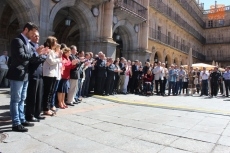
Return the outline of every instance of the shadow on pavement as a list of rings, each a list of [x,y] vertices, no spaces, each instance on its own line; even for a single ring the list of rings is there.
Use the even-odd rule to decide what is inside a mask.
[[[0,119],[1,123],[0,121],[0,127],[6,126],[7,125],[11,125],[11,121],[10,112],[9,111],[5,111],[7,112],[0,113]],[[1,132],[1,127],[0,130]]]
[[[0,105],[0,110],[7,109],[9,110],[10,109],[10,105],[2,105],[1,107]]]
[[[12,126],[10,125],[11,126],[1,127],[0,128],[0,133],[9,132],[13,131],[12,130]]]

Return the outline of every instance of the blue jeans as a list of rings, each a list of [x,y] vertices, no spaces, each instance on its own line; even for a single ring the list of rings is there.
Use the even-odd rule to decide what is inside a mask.
[[[81,97],[82,87],[82,78],[78,79],[78,87],[77,92],[75,98],[76,99],[80,98]]]
[[[175,94],[175,86],[176,82],[169,81],[168,94],[169,96],[171,93],[171,89],[174,96]]]
[[[181,78],[178,82],[177,80],[176,93],[177,95],[178,93],[178,91],[180,95],[181,93],[181,92],[183,85],[182,79]]]
[[[10,80],[10,93],[11,97],[10,102],[10,112],[13,126],[17,126],[26,121],[25,119],[24,110],[24,102],[26,98],[27,95],[28,81],[20,81]]]

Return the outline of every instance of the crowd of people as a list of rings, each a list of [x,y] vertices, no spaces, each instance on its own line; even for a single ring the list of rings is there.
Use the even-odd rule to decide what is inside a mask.
[[[133,62],[122,57],[115,60],[110,57],[106,57],[102,50],[95,55],[91,52],[78,51],[75,45],[68,47],[64,44],[58,44],[58,40],[54,36],[49,36],[46,40],[44,44],[39,46],[39,33],[38,28],[34,23],[28,22],[24,27],[22,33],[16,38],[12,40],[11,47],[11,60],[6,78],[9,79],[11,90],[10,110],[13,126],[12,131],[25,132],[29,131],[26,127],[35,125],[30,122],[38,122],[45,119],[44,115],[55,116],[56,108],[65,109],[81,102],[83,98],[87,97],[93,94],[98,95],[108,96],[116,94],[131,94],[152,95],[156,92],[156,95],[167,96],[184,94],[188,94],[188,85],[192,84],[192,88],[196,88],[197,93],[201,92],[200,96],[205,95],[217,96],[220,87],[222,95],[226,86],[226,96],[228,96],[228,90],[230,87],[230,74],[229,67],[223,75],[216,66],[212,72],[208,71],[204,68],[200,71],[196,68],[189,71],[184,67],[172,64],[168,69],[164,63],[159,62],[153,64],[146,62],[142,65],[141,61],[135,60]],[[26,105],[24,112],[24,101]],[[5,58],[5,65],[8,59]],[[166,94],[166,88],[168,88],[168,92]],[[225,83],[224,87],[222,79]]]

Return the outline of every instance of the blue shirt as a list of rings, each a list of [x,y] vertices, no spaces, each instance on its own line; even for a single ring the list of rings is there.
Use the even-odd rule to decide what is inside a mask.
[[[169,70],[169,76],[168,81],[172,82],[176,82],[176,79],[178,75],[178,71],[174,69],[170,69],[172,70]]]
[[[228,71],[223,74],[223,78],[226,80],[230,80],[230,72]]]

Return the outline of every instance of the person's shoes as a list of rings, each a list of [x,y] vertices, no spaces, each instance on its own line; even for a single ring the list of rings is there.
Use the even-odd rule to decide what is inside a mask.
[[[80,98],[76,99],[79,101],[82,101],[82,99]]]
[[[79,104],[81,102],[75,102],[77,101],[73,102],[73,104]]]
[[[14,126],[12,127],[12,131],[19,132],[28,132],[28,129],[24,127],[24,126],[20,124],[21,125]]]
[[[25,127],[30,127],[34,126],[34,123],[31,123],[27,121],[26,121],[23,123],[20,124],[23,125]]]
[[[43,120],[47,117],[41,116],[37,116],[39,117],[35,117],[40,120]]]
[[[43,115],[51,116],[54,116],[56,114],[54,110],[54,112],[50,110],[49,111],[45,111],[44,110]]]
[[[34,117],[32,117],[26,120],[29,122],[40,122],[40,120]]]
[[[74,104],[70,103],[65,103],[67,104],[65,105],[74,106]]]
[[[56,111],[56,107],[54,106],[49,110],[54,111]]]

